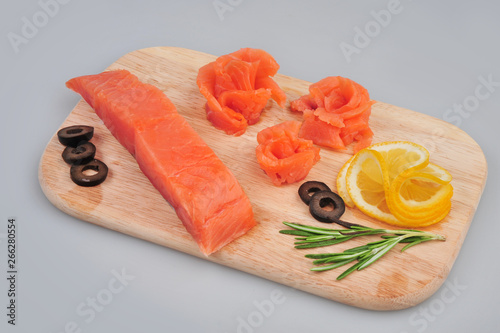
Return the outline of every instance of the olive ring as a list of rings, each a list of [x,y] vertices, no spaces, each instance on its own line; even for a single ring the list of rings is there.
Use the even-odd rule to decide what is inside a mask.
[[[83,141],[90,141],[93,136],[94,132],[94,128],[90,126],[80,125],[75,125],[60,129],[57,133],[58,139],[60,143],[66,146],[76,147],[78,145]]]
[[[304,183],[299,187],[298,193],[301,199],[306,205],[310,205],[311,198],[314,194],[320,191],[331,191],[330,189],[325,183],[317,181],[308,181]]]
[[[62,153],[62,157],[66,163],[73,165],[77,165],[86,164],[90,162],[94,159],[96,151],[95,145],[89,142],[84,142],[75,147],[67,146]]]
[[[71,178],[77,185],[89,187],[98,185],[102,183],[106,179],[108,172],[108,168],[106,164],[99,160],[95,159],[87,164],[77,165],[72,165],[70,169],[70,174]],[[84,171],[91,170],[97,172],[92,175],[86,175]]]
[[[345,210],[345,206],[344,202],[341,197],[337,194],[331,191],[319,191],[312,196],[310,201],[309,208],[311,215],[317,220],[323,222],[330,223],[337,222],[340,217],[344,214]],[[333,206],[333,209],[325,209],[326,207],[330,207]]]

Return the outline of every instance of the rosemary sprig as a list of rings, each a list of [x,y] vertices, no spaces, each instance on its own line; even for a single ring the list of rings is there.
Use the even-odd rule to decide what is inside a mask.
[[[365,245],[345,250],[344,252],[338,253],[309,254],[304,257],[314,259],[313,264],[322,266],[312,268],[311,271],[324,271],[329,270],[343,266],[357,260],[358,262],[349,268],[337,277],[338,281],[354,271],[364,269],[379,259],[387,253],[399,243],[408,243],[400,250],[402,252],[411,247],[420,243],[433,240],[445,240],[444,236],[418,230],[406,229],[393,230],[387,229],[376,229],[359,225],[352,225],[347,229],[333,229],[321,228],[294,223],[282,222],[286,225],[294,229],[292,230],[281,230],[280,233],[294,235],[300,237],[296,237],[295,248],[299,249],[320,247],[340,243],[356,237],[371,235],[381,235],[381,240],[368,243]]]

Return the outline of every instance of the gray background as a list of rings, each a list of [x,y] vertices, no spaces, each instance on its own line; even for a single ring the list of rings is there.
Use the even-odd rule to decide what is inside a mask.
[[[72,1],[47,8],[51,15],[40,14],[46,1],[2,1],[0,38],[1,76],[0,83],[1,133],[0,268],[2,277],[6,269],[6,226],[8,217],[15,217],[19,224],[18,326],[6,325],[7,283],[3,277],[0,282],[0,332],[217,332],[473,332],[498,332],[499,312],[498,263],[500,223],[498,219],[498,156],[500,87],[495,86],[488,96],[462,114],[452,111],[453,105],[472,101],[481,76],[500,83],[499,3],[495,1],[459,1],[401,0],[398,14],[392,14],[390,23],[378,26],[372,13],[387,9],[391,1],[249,1],[235,0],[205,1]],[[482,148],[488,161],[489,175],[485,190],[465,242],[446,283],[437,293],[417,307],[395,312],[375,312],[354,308],[291,289],[278,284],[77,220],[59,211],[44,197],[37,180],[37,168],[44,147],[80,98],[64,87],[65,81],[75,76],[99,72],[127,52],[150,46],[177,46],[220,55],[245,47],[263,48],[274,56],[281,66],[280,73],[313,82],[330,75],[342,75],[359,82],[368,88],[372,98],[434,116],[454,123],[474,138]],[[355,45],[356,28],[372,28],[370,42],[357,40],[359,51],[348,60],[341,50],[341,42]],[[41,26],[15,49],[8,36],[23,35],[23,25],[34,20]],[[98,296],[106,304],[92,315],[86,302]],[[130,278],[125,284],[115,283],[114,274],[123,270]],[[230,6],[219,16],[214,4]],[[271,300],[280,300],[271,307]]]

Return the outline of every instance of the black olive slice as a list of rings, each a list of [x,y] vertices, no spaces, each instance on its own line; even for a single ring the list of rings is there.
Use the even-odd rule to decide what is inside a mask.
[[[75,125],[60,129],[57,133],[58,138],[60,143],[67,146],[75,147],[83,141],[89,141],[93,136],[94,132],[94,128],[90,126],[80,125]]]
[[[98,185],[102,183],[106,178],[108,173],[108,169],[107,165],[99,160],[95,159],[87,164],[79,165],[72,165],[70,171],[71,178],[77,185],[89,187]],[[93,170],[90,173],[94,172],[96,174],[88,175],[84,174],[90,172],[87,170]]]
[[[62,153],[62,157],[66,163],[73,165],[77,165],[86,164],[93,160],[96,152],[96,146],[89,142],[85,142],[80,144],[76,147],[67,146]]]
[[[300,197],[305,204],[309,205],[312,195],[320,191],[331,191],[330,189],[325,183],[316,181],[307,181],[302,184],[299,188],[298,192]]]
[[[319,191],[312,196],[309,205],[309,209],[311,214],[316,220],[329,223],[336,222],[342,216],[345,211],[345,206],[344,202],[341,197],[337,194],[333,192],[329,191]]]

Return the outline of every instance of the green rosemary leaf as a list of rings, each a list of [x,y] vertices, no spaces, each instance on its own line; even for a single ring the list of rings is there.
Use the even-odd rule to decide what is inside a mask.
[[[357,256],[355,255],[350,255],[350,256],[340,253],[339,253],[334,254],[334,255],[320,259],[317,259],[313,261],[313,264],[316,265],[328,263],[332,263],[339,262],[352,259],[356,259]]]
[[[336,256],[333,256],[324,261],[326,262],[325,263],[333,262],[337,262],[352,259],[357,259],[359,256],[358,252],[353,254],[344,254]]]
[[[351,227],[351,229],[362,230],[373,229],[368,227],[357,225],[355,225]]]
[[[326,240],[327,241],[316,242],[305,244],[303,244],[295,246],[295,248],[300,249],[313,248],[326,246],[341,243],[348,240],[352,238],[354,236],[349,236],[351,237],[346,237],[338,239]]]
[[[421,230],[409,229],[398,229],[396,230],[389,230],[392,232],[410,233],[416,233],[414,232],[421,233],[425,233],[425,232]]]
[[[367,245],[364,245],[360,246],[345,250],[344,253],[357,253],[365,251],[365,250],[369,250],[371,248]]]
[[[328,240],[333,239],[338,239],[334,236],[315,236],[314,238],[312,237],[308,237],[300,240],[294,243],[295,244],[302,244],[313,243],[317,243]]]
[[[373,245],[377,245],[383,243],[385,243],[389,240],[385,239],[381,239],[383,240],[380,240],[372,242],[366,244],[366,246],[370,246],[372,247]]]
[[[305,257],[307,258],[314,259],[318,259],[327,258],[335,255],[338,253],[323,253],[321,254],[306,254]]]
[[[392,249],[399,243],[408,243],[402,248],[402,252],[411,247],[426,241],[435,240],[445,241],[445,237],[440,235],[418,230],[406,229],[393,230],[383,229],[376,229],[353,224],[346,229],[331,229],[314,227],[296,223],[282,222],[286,225],[294,229],[292,230],[281,230],[279,233],[300,236],[295,238],[295,248],[300,249],[313,248],[337,244],[358,237],[374,235],[380,235],[381,239],[376,241],[370,242],[364,245],[348,249],[340,253],[306,254],[305,258],[315,259],[312,264],[321,266],[312,268],[311,271],[324,271],[333,269],[347,264],[355,260],[359,261],[350,267],[337,277],[337,280],[341,280],[354,271],[364,269],[379,259]]]
[[[425,237],[421,236],[412,236],[401,240],[400,243],[411,243],[413,242],[421,239]]]
[[[293,230],[287,229],[283,230],[278,231],[282,234],[286,234],[300,236],[314,236],[315,234],[308,232],[299,230],[291,229]]]
[[[340,267],[349,263],[355,260],[356,259],[349,259],[351,260],[347,260],[329,265],[317,267],[311,268],[311,271],[324,271],[334,269]]]
[[[343,236],[338,237],[331,235],[322,235],[320,236],[314,236],[306,237],[305,240],[310,242],[314,242],[331,239],[343,238]]]
[[[419,244],[424,242],[432,240],[432,238],[427,237],[423,238],[425,237],[418,239],[408,244],[401,249],[401,252],[403,252],[407,249],[411,247]]]
[[[315,234],[332,235],[340,235],[340,233],[336,230],[332,229],[320,228],[309,226],[298,224],[286,222],[283,222],[283,224],[295,229],[308,232]]]
[[[358,262],[349,268],[341,274],[335,279],[340,280],[344,278],[348,275],[354,271],[358,269],[358,268],[362,263],[363,262]]]
[[[389,240],[387,244],[383,246],[380,250],[367,260],[357,269],[360,270],[370,265],[381,257],[394,247],[395,245],[399,243],[399,241],[397,240]]]
[[[326,257],[328,258],[317,259],[312,262],[315,265],[319,265],[327,263],[332,257]]]

